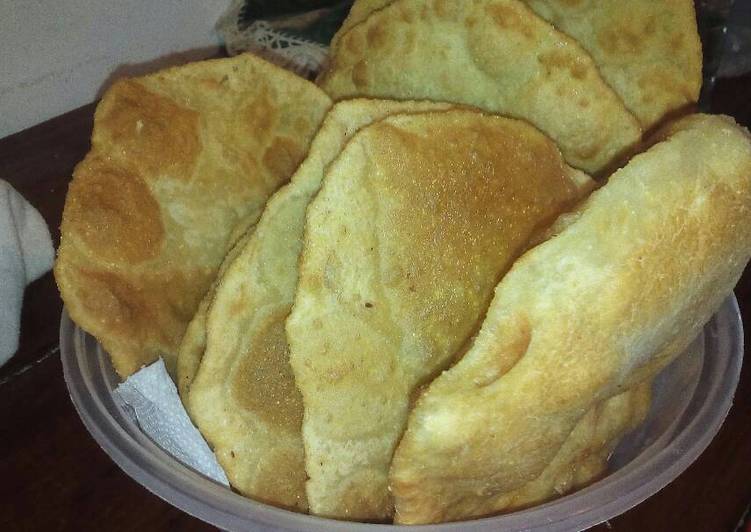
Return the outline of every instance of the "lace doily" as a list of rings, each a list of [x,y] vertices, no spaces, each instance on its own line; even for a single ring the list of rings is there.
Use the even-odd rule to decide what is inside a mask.
[[[230,7],[217,23],[217,30],[224,40],[228,55],[235,55],[247,51],[251,51],[280,66],[294,71],[303,76],[310,78],[323,68],[328,56],[328,46],[310,40],[274,27],[268,20],[254,20],[247,24],[243,23],[247,16],[243,11],[246,3],[242,0],[233,0]]]

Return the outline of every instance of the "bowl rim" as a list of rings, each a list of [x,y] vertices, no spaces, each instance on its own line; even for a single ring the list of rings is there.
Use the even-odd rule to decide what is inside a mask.
[[[585,529],[623,513],[657,492],[683,472],[706,448],[719,430],[730,409],[740,375],[743,355],[743,326],[736,297],[731,293],[704,328],[705,359],[700,376],[700,384],[683,413],[670,443],[642,462],[634,465],[630,464],[587,487],[560,498],[524,510],[466,521],[433,525],[409,525],[417,529],[426,528],[437,531],[476,530],[497,530],[500,525],[507,529],[567,531]],[[399,525],[342,521],[293,512],[243,497],[183,464],[163,450],[142,432],[111,393],[112,386],[100,365],[101,376],[93,374],[82,367],[83,342],[94,342],[100,359],[103,353],[99,344],[72,321],[64,307],[60,325],[60,350],[65,381],[73,404],[86,428],[102,448],[125,473],[159,497],[189,514],[214,525],[231,530],[245,530],[263,525],[291,530],[360,531],[386,530]],[[650,470],[648,482],[643,481],[645,470]],[[93,392],[106,392],[99,400]],[[708,357],[706,353],[725,355]],[[715,371],[707,371],[712,364]]]

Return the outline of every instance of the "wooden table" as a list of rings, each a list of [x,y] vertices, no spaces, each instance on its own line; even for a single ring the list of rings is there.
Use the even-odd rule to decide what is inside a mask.
[[[50,273],[28,287],[23,309],[20,351],[0,372],[0,530],[207,530],[212,528],[164,502],[125,475],[99,447],[85,429],[71,403],[64,383],[58,347],[58,328],[62,303]],[[594,530],[639,531],[733,531],[751,500],[751,364],[745,365],[732,410],[719,434],[701,457],[671,485],[640,505]],[[88,151],[94,105],[88,105],[0,141],[0,177],[14,185],[45,217],[57,245],[64,198],[73,167]],[[719,82],[714,110],[731,114],[747,126],[751,121],[751,76]],[[751,269],[746,272],[736,289],[746,330],[751,330]]]

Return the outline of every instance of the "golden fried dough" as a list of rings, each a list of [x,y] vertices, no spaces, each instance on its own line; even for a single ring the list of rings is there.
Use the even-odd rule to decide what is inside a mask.
[[[192,369],[199,369],[187,396],[182,394],[188,409],[200,430],[213,447],[233,486],[243,494],[299,510],[307,509],[304,486],[306,480],[301,429],[303,407],[289,364],[284,322],[291,309],[297,281],[298,258],[301,250],[306,207],[319,188],[326,166],[337,156],[348,139],[360,128],[393,113],[414,112],[451,108],[450,104],[364,100],[352,100],[334,105],[311,146],[310,152],[288,185],[277,192],[270,200],[253,234],[239,248],[238,256],[219,277],[217,290],[207,315],[197,315],[188,333],[193,341],[185,342],[186,380],[192,379]],[[191,363],[201,356],[200,369]],[[198,332],[191,336],[193,326]]]
[[[576,41],[591,55],[601,75],[623,101],[626,107],[640,122],[644,129],[649,129],[670,114],[684,109],[698,100],[702,79],[702,50],[697,28],[694,4],[693,0],[632,0],[625,2],[621,0],[523,0],[536,14]],[[364,20],[373,12],[383,8],[395,0],[357,0],[332,43],[333,48],[347,31]]]
[[[461,501],[462,511],[470,515],[483,515],[488,513],[486,499],[493,500],[493,513],[514,511],[545,502],[587,485],[601,477],[606,471],[608,458],[623,436],[640,425],[644,420],[649,410],[651,399],[651,382],[648,381],[632,389],[597,404],[586,413],[576,425],[559,450],[540,475],[517,488],[503,493],[496,493],[492,486],[478,488],[472,479],[468,480],[482,496]],[[410,513],[439,512],[431,501],[410,491],[420,491],[419,485],[408,485],[401,496],[415,500],[415,505],[410,507]],[[451,483],[458,481],[448,477],[445,483],[435,486],[450,492],[457,488]],[[402,508],[397,498],[397,509],[396,522],[409,522],[409,515],[401,515]],[[449,520],[450,509],[446,509],[446,515],[435,519],[436,522]]]
[[[551,137],[559,146],[568,163],[591,173],[598,173],[633,148],[642,135],[639,123],[600,75],[591,57],[576,41],[558,31],[517,0],[397,0],[370,15],[343,34],[332,51],[331,63],[317,81],[334,100],[358,95],[399,99],[415,98],[462,103],[527,120]]]
[[[371,13],[380,9],[393,2],[395,0],[355,0],[351,7],[347,17],[343,22],[339,29],[333,37],[330,44],[330,49],[336,47],[340,38],[351,28],[366,19]]]
[[[328,169],[321,190],[308,209],[298,288],[286,328],[291,352],[290,358],[305,410],[303,426],[310,509],[312,513],[349,519],[388,519],[394,509],[386,485],[392,453],[406,422],[411,392],[446,366],[476,328],[499,278],[523,248],[531,234],[579,198],[592,180],[567,166],[553,142],[525,122],[468,110],[449,111],[389,117],[358,132]]]
[[[233,58],[198,62],[139,78],[118,81],[107,91],[96,110],[91,151],[77,167],[68,193],[61,227],[62,237],[54,274],[71,318],[96,337],[110,354],[117,373],[124,378],[161,355],[174,375],[177,350],[184,332],[232,243],[233,229],[250,226],[257,219],[267,198],[294,173],[331,102],[327,96],[311,83],[249,54]]]
[[[627,107],[639,120],[644,129],[652,127],[664,117],[697,102],[702,81],[702,50],[697,28],[694,4],[693,0],[669,0],[665,1],[643,0],[525,0],[529,7],[564,33],[577,40],[582,47],[590,53],[603,77],[622,99]]]
[[[206,342],[206,319],[209,307],[213,301],[215,293],[215,284],[212,283],[198,307],[195,314],[186,329],[178,350],[176,365],[176,381],[179,395],[186,409],[191,416],[187,397],[191,386],[199,367],[204,354]]]
[[[634,158],[576,210],[558,234],[523,255],[500,282],[482,327],[466,355],[453,367],[433,381],[417,402],[392,462],[391,483],[400,523],[427,523],[476,517],[507,508],[504,496],[536,479],[559,453],[568,436],[592,406],[652,376],[686,348],[734,286],[751,254],[751,138],[728,117],[695,115],[672,127],[670,137]]]
[[[234,245],[221,264],[216,277],[212,283],[198,307],[183,336],[177,355],[176,379],[178,391],[184,405],[189,412],[189,404],[187,400],[190,388],[197,372],[204,354],[206,345],[206,325],[208,311],[214,299],[217,283],[223,276],[229,266],[244,248],[254,231],[254,227],[250,227],[245,233]]]
[[[534,505],[565,494],[591,483],[603,475],[606,470],[609,457],[624,435],[638,427],[644,420],[648,414],[651,402],[652,381],[650,380],[627,391],[596,404],[582,417],[550,463],[545,468],[540,476],[519,488],[498,497],[496,505],[498,511],[509,511]]]

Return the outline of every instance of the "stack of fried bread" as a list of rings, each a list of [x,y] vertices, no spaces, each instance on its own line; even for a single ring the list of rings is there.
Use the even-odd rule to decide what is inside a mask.
[[[729,118],[691,113],[700,89],[701,54],[692,2],[631,0],[358,0],[332,44],[329,64],[315,85],[249,55],[198,63],[115,84],[97,108],[90,155],[77,167],[67,198],[55,275],[71,317],[100,340],[123,379],[161,355],[171,370],[188,413],[215,452],[235,491],[287,509],[341,519],[418,524],[463,520],[531,506],[590,483],[605,473],[609,455],[624,435],[640,424],[649,412],[653,378],[687,347],[733,288],[751,255],[751,136]]]

